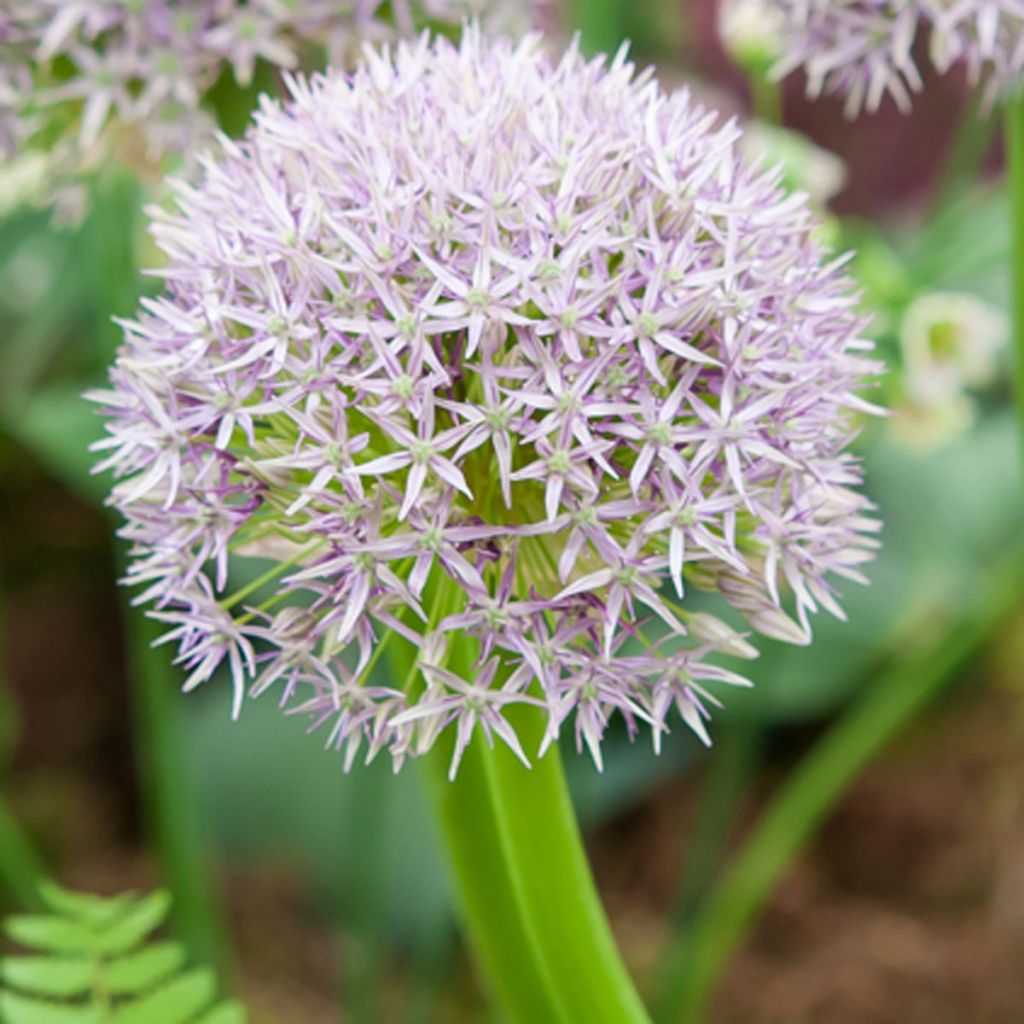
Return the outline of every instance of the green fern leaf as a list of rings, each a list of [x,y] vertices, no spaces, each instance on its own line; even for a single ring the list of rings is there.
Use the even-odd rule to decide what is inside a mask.
[[[39,882],[38,888],[39,894],[45,906],[56,915],[79,920],[91,925],[100,925],[121,914],[135,899],[135,894],[127,893],[108,898],[70,891],[49,880]]]
[[[195,1024],[247,1024],[248,1018],[243,1005],[235,1001],[228,1001],[220,1004],[197,1020]]]
[[[106,971],[106,988],[112,995],[123,996],[143,992],[167,979],[182,968],[186,959],[184,949],[176,943],[158,943],[126,956],[110,961]]]
[[[50,883],[41,888],[40,895],[49,913],[13,916],[4,924],[9,939],[42,955],[19,955],[0,959],[0,1023],[5,1024],[247,1024],[245,1009],[235,1001],[216,1003],[216,981],[212,972],[202,968],[182,973],[186,956],[181,946],[172,942],[146,942],[167,918],[171,900],[163,891],[141,896],[128,894],[109,899],[70,892]]]
[[[5,929],[10,939],[21,945],[37,951],[67,954],[90,954],[94,952],[95,934],[93,929],[80,921],[45,915],[17,915],[8,919]]]
[[[0,962],[0,979],[5,985],[27,992],[50,997],[68,997],[85,994],[91,989],[95,972],[95,960],[63,957],[7,957]]]
[[[141,944],[149,934],[165,921],[170,911],[171,901],[168,893],[157,891],[138,900],[127,906],[123,913],[102,928],[96,939],[96,949],[101,953],[109,956],[127,953]]]
[[[26,997],[8,991],[0,994],[0,1020],[7,1024],[106,1024],[100,1010],[94,1007],[62,1005],[51,1001]]]
[[[189,1024],[202,1011],[209,1007],[216,995],[216,981],[211,971],[200,969],[185,974],[140,1000],[118,1011],[114,1017],[115,1024]]]

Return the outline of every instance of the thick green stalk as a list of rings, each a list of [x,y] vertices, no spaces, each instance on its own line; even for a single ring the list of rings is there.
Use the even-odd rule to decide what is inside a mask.
[[[1017,96],[1007,105],[1006,120],[1007,179],[1010,203],[1012,240],[1010,276],[1010,295],[1013,330],[1015,378],[1018,420],[1021,443],[1021,456],[1024,461],[1024,96]]]
[[[448,780],[455,730],[448,729],[421,764],[447,856],[463,923],[490,990],[513,1024],[649,1024],[649,1019],[619,955],[589,867],[556,743],[528,769],[499,741],[489,747],[479,728],[465,751],[455,781]],[[541,709],[520,704],[505,715],[526,751],[537,752],[544,735],[546,718]],[[477,645],[455,638],[448,656],[449,668],[471,679]],[[435,616],[453,601],[454,585],[448,580],[434,599]]]
[[[760,819],[754,831],[703,908],[694,928],[681,936],[666,958],[665,983],[656,1010],[658,1024],[695,1024],[705,1019],[706,1009],[721,972],[768,899],[776,881],[864,767],[934,698],[944,683],[976,653],[1021,602],[1022,559],[1016,557],[990,576],[986,595],[967,612],[950,618],[942,642],[917,651],[882,674],[832,727],[787,780]]]
[[[447,780],[450,744],[442,744],[425,759],[430,792],[456,886],[464,923],[489,985],[515,1024],[647,1024],[649,1019],[623,965],[593,881],[571,803],[557,745],[527,768],[501,744],[491,749],[479,734],[469,745],[454,783]],[[507,715],[527,751],[537,749],[545,727],[541,710],[521,706]]]

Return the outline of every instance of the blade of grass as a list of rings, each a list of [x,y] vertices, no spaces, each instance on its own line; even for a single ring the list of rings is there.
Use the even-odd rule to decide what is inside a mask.
[[[4,800],[0,797],[0,886],[8,900],[22,910],[41,910],[41,901],[38,894],[38,883],[44,876],[43,865],[32,844]],[[0,777],[6,779],[10,749],[14,739],[14,728],[11,724],[12,717],[11,704],[7,694],[3,655],[6,637],[6,627],[4,574],[0,570],[0,685],[3,689],[0,693]]]
[[[197,785],[186,756],[182,710],[176,693],[180,680],[167,649],[153,647],[161,629],[131,605],[127,593],[122,590],[122,623],[127,667],[132,697],[137,759],[143,793],[143,811],[164,880],[173,897],[172,923],[194,960],[225,972],[229,966],[223,912],[213,885],[200,816]],[[91,340],[95,365],[108,365],[121,334],[111,316],[130,315],[137,306],[142,286],[136,259],[136,241],[140,228],[141,187],[130,178],[115,173],[98,185],[94,196],[95,210],[87,225],[86,243],[91,259],[83,271],[90,279],[95,300]],[[125,553],[117,546],[118,570],[123,573]]]
[[[353,837],[348,849],[348,876],[351,887],[347,907],[345,930],[347,940],[343,966],[346,1020],[354,1024],[373,1024],[380,1020],[380,984],[385,948],[383,928],[385,829],[392,780],[384,765],[378,763],[363,767],[348,777],[349,784],[354,787],[351,821],[358,822],[359,834]]]
[[[738,806],[759,763],[762,737],[759,722],[750,721],[732,725],[710,752],[706,779],[703,785],[698,813],[689,843],[683,881],[675,909],[675,925],[678,930],[684,930],[694,918],[717,879]]]
[[[4,802],[0,800],[0,886],[6,895],[19,909],[32,911],[41,909],[41,902],[38,895],[38,884],[45,876],[42,864],[35,850],[14,816]]]
[[[205,835],[200,816],[197,783],[186,756],[181,702],[177,691],[180,674],[172,664],[167,648],[152,646],[162,630],[131,604],[125,595],[123,619],[127,663],[132,692],[138,767],[142,784],[144,814],[161,869],[162,878],[173,897],[172,922],[194,961],[225,971],[229,960],[223,911],[212,880]]]
[[[1018,95],[1008,103],[1005,117],[1007,161],[1007,185],[1010,199],[1012,240],[1011,247],[1010,292],[1014,355],[1015,381],[1021,457],[1024,461],[1024,96]]]
[[[706,902],[692,930],[679,936],[667,953],[662,974],[663,982],[654,1017],[661,1024],[695,1024],[705,1019],[707,1007],[723,969],[764,906],[777,880],[867,763],[887,745],[939,693],[944,685],[992,636],[1020,604],[1024,569],[1019,552],[988,577],[985,594],[966,611],[949,619],[941,641],[914,652],[880,676],[819,741],[778,792],[722,880]]]
[[[976,179],[983,162],[992,145],[999,119],[992,114],[986,115],[981,97],[974,97],[963,112],[950,146],[936,192],[935,210],[943,210]]]

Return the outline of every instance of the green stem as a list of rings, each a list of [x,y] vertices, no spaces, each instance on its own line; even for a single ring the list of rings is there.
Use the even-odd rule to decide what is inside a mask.
[[[766,902],[778,878],[860,772],[937,694],[945,682],[973,656],[1017,607],[1021,596],[1022,561],[1017,557],[991,576],[986,598],[949,622],[942,642],[912,653],[906,660],[881,675],[824,736],[783,785],[703,909],[692,931],[681,935],[666,957],[668,982],[659,1001],[656,1020],[665,1024],[695,1024],[705,1019],[706,1009],[722,970]]]
[[[198,787],[186,754],[181,704],[177,692],[179,675],[166,648],[152,646],[161,633],[159,626],[123,599],[127,666],[132,686],[138,761],[148,825],[160,864],[162,876],[173,897],[173,923],[193,960],[224,970],[228,965],[226,933],[220,901],[216,896],[205,851],[206,840],[199,813]]]
[[[572,807],[557,745],[553,746],[528,769],[501,744],[492,749],[478,734],[467,748],[454,783],[447,780],[451,741],[426,757],[425,769],[437,820],[440,825],[467,930],[489,984],[511,1018],[518,1024],[644,1024],[649,1020],[619,956],[592,877]],[[506,715],[526,749],[537,749],[546,723],[540,709],[520,707]]]
[[[758,765],[762,737],[759,723],[752,721],[733,725],[716,744],[710,755],[707,778],[702,787],[700,803],[688,849],[683,883],[676,906],[675,921],[677,929],[685,929],[692,922],[717,879],[731,828],[735,820],[737,808]]]
[[[1017,96],[1007,105],[1006,120],[1007,179],[1010,202],[1012,240],[1010,277],[1010,295],[1013,330],[1017,408],[1021,445],[1021,455],[1024,460],[1024,96]]]
[[[14,903],[22,910],[41,910],[37,884],[44,876],[43,866],[31,842],[4,801],[0,799],[0,888],[6,897],[5,901]],[[0,688],[0,776],[6,781],[11,751],[15,737],[13,702],[9,699],[4,672],[3,655],[6,637],[6,619],[5,612],[6,590],[2,563],[0,563]]]
[[[0,802],[0,888],[8,899],[24,910],[40,910],[41,904],[38,893],[38,883],[45,876],[43,867],[33,847],[14,816],[5,803]]]
[[[353,787],[350,820],[359,823],[361,835],[353,836],[348,848],[348,876],[351,888],[347,902],[343,971],[345,986],[344,998],[345,1020],[353,1024],[373,1024],[381,1019],[380,998],[382,969],[385,953],[383,920],[385,887],[384,858],[385,830],[392,779],[384,764],[375,763],[350,776],[349,781]]]
[[[935,210],[942,210],[975,180],[984,159],[991,146],[998,122],[997,117],[984,113],[983,100],[979,97],[972,100],[963,113],[948,153],[936,193]]]
[[[780,124],[782,120],[782,93],[780,84],[769,77],[766,71],[762,69],[753,69],[748,72],[748,78],[751,95],[752,111],[755,117],[773,124]]]
[[[465,751],[455,781],[447,780],[455,736],[449,727],[421,763],[434,814],[445,847],[463,922],[490,990],[513,1024],[649,1024],[649,1020],[620,957],[589,868],[556,743],[527,769],[500,740],[491,748],[478,729]],[[510,708],[505,716],[526,751],[536,752],[543,739],[547,721],[541,708],[521,705]],[[454,639],[447,666],[467,679],[472,677],[476,645]],[[458,590],[452,581],[443,582],[434,600],[435,612],[448,607]]]
[[[622,0],[569,0],[568,6],[570,27],[579,32],[583,50],[587,53],[614,53],[622,43],[624,26],[623,21]]]

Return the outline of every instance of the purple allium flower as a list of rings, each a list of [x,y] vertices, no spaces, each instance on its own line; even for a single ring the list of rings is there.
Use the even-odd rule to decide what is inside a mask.
[[[517,0],[220,0],[13,0],[0,16],[0,156],[34,144],[51,152],[56,191],[74,185],[81,174],[102,165],[116,147],[124,155],[135,151],[152,163],[170,156],[189,158],[213,139],[214,122],[203,100],[209,89],[228,71],[242,86],[250,84],[258,60],[280,69],[295,69],[303,58],[349,66],[364,40],[414,34],[427,25],[455,29],[463,18],[480,15],[494,31],[525,30],[529,9]]]
[[[940,74],[959,64],[965,66],[972,82],[983,84],[987,103],[1018,88],[1024,68],[1024,2],[1020,0],[766,0],[768,7],[780,14],[783,56],[775,71],[780,77],[800,67],[806,71],[808,95],[839,94],[846,97],[847,114],[854,116],[864,108],[874,111],[888,94],[902,110],[909,110],[912,93],[921,90],[922,80],[913,58],[915,41],[927,35],[931,62]]]
[[[348,753],[422,754],[446,726],[457,730],[456,760],[476,727],[527,757],[505,715],[515,703],[546,708],[549,744],[565,724],[600,764],[601,737],[616,711],[633,734],[643,723],[659,742],[674,708],[704,741],[712,684],[746,682],[709,658],[756,653],[737,630],[694,603],[694,589],[720,595],[759,633],[797,643],[810,641],[809,615],[821,606],[841,616],[833,579],[858,579],[877,542],[855,459],[844,451],[867,404],[854,394],[875,371],[842,262],[821,252],[807,203],[737,156],[738,130],[695,104],[685,90],[669,96],[625,60],[586,62],[574,48],[553,64],[537,41],[489,43],[471,28],[459,44],[426,40],[367,55],[357,72],[293,80],[288,105],[266,101],[244,142],[225,142],[199,185],[179,187],[177,213],[157,213],[153,234],[167,256],[166,291],[130,323],[106,393],[109,436],[101,445],[120,479],[112,493],[134,551],[129,578],[172,626],[191,687],[229,666],[238,710],[246,690],[279,686]],[[404,650],[413,671],[383,687],[367,685],[371,669],[388,646]]]

